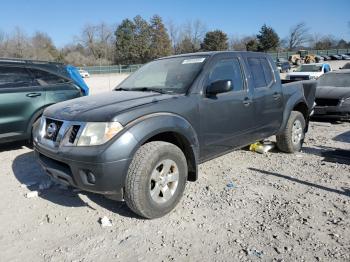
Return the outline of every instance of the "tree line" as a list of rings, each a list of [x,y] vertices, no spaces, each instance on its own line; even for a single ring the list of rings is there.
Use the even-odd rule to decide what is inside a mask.
[[[247,36],[234,36],[230,37],[220,29],[208,31],[203,21],[197,20],[180,25],[176,25],[173,21],[168,21],[166,25],[159,15],[152,16],[148,22],[139,15],[131,19],[125,19],[117,26],[104,23],[94,24],[88,24],[83,27],[79,35],[75,37],[71,44],[67,44],[62,48],[57,48],[48,34],[43,32],[37,32],[30,36],[26,35],[23,30],[17,28],[11,33],[6,34],[0,30],[0,57],[34,59],[65,62],[79,66],[84,65],[135,64],[142,64],[157,58],[174,54],[192,53],[202,51],[219,51],[226,50],[249,51],[291,51],[301,49],[315,49],[350,48],[350,43],[342,39],[338,39],[331,35],[311,34],[309,29],[305,23],[299,23],[292,27],[285,38],[281,38],[272,27],[264,24],[255,35]],[[350,21],[348,25],[350,31]]]

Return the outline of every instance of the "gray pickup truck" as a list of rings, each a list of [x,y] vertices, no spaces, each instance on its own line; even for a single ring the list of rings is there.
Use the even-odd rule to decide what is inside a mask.
[[[276,134],[277,145],[280,150],[290,153],[300,150],[308,128],[309,116],[312,111],[316,82],[296,82],[282,85],[278,72],[271,57],[265,53],[243,52],[209,52],[181,55],[162,58],[146,64],[120,84],[114,91],[98,95],[80,98],[60,103],[47,108],[35,133],[34,145],[37,158],[48,175],[61,182],[88,191],[98,193],[115,200],[125,200],[128,206],[136,213],[145,218],[154,218],[163,216],[174,208],[181,198],[187,181],[195,181],[198,176],[198,164]]]

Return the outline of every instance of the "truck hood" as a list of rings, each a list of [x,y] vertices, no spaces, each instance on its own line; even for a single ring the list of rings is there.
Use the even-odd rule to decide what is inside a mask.
[[[313,76],[318,77],[322,75],[324,73],[320,72],[293,72],[286,74],[289,76]]]
[[[350,87],[343,87],[325,86],[318,86],[316,90],[316,98],[325,98],[334,99],[349,98],[350,96]]]
[[[94,122],[107,122],[112,120],[115,116],[124,111],[147,104],[154,103],[174,97],[174,95],[162,94],[151,92],[127,91],[114,91],[91,96],[83,97],[55,104],[47,108],[44,113],[44,116],[53,118],[55,119],[71,121]]]

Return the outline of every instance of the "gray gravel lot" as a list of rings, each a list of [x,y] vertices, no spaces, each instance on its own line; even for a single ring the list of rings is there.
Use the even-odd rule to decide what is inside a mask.
[[[32,150],[18,144],[0,146],[1,172],[0,201],[0,261],[350,261],[350,160],[324,156],[327,151],[338,149],[350,150],[350,123],[312,122],[302,152],[293,155],[280,153],[276,149],[264,155],[244,150],[239,150],[200,165],[198,182],[188,182],[183,199],[173,212],[162,218],[154,220],[144,220],[137,217],[121,202],[115,202],[98,195],[50,184],[48,179],[35,161]],[[88,83],[97,83],[92,88],[92,93],[103,92],[96,89],[98,85],[108,87],[104,81],[110,76],[101,76],[97,81],[95,76],[88,79]],[[105,216],[112,222],[112,227],[101,227],[99,220]],[[38,197],[27,198],[26,194],[37,190],[41,193]]]

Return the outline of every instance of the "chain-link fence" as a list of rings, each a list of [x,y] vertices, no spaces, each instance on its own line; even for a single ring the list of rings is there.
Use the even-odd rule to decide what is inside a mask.
[[[344,54],[348,54],[350,53],[350,49],[331,49],[329,50],[306,50],[309,54],[313,54],[323,56],[321,55],[326,55],[328,56],[333,55]],[[288,52],[268,52],[273,58],[274,59],[279,58],[283,58],[287,59],[292,55],[298,53],[294,51],[290,51]]]
[[[85,70],[91,74],[107,74],[116,73],[121,74],[126,73],[128,74],[134,72],[142,66],[142,64],[136,64],[132,65],[119,65],[97,66],[92,66],[82,67],[80,68]],[[340,54],[348,54],[350,53],[350,49],[331,49],[329,50],[307,50],[309,54],[323,55],[327,55],[327,56],[331,55]],[[273,58],[274,59],[279,58],[283,58],[287,59],[292,55],[298,53],[294,51],[289,51],[287,52],[268,52]]]
[[[136,64],[134,65],[118,65],[98,66],[93,66],[81,67],[81,69],[85,70],[90,74],[106,74],[117,73],[121,74],[126,73],[128,73],[126,74],[134,72],[143,65],[139,64]]]

